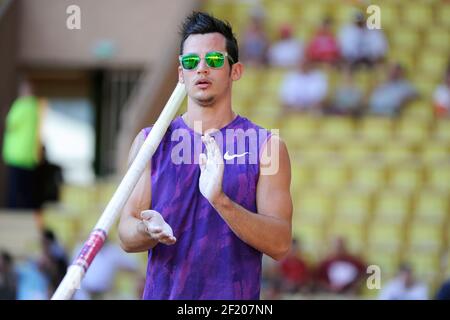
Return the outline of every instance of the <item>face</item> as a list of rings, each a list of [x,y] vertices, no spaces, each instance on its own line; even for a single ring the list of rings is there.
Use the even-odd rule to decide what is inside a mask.
[[[197,105],[205,107],[212,106],[222,99],[231,95],[231,87],[232,81],[236,81],[241,77],[242,67],[241,63],[236,63],[231,66],[227,58],[223,67],[216,69],[208,67],[204,59],[206,53],[213,51],[217,51],[226,52],[226,40],[224,36],[218,33],[211,33],[207,34],[199,34],[191,35],[184,41],[183,54],[192,53],[198,54],[202,60],[194,70],[186,70],[179,66],[179,82],[186,84],[187,94]]]

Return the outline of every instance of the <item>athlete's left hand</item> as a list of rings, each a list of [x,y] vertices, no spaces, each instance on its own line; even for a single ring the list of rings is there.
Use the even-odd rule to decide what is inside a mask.
[[[214,139],[214,138],[207,134],[202,137],[202,141],[206,147],[207,154],[201,153],[199,157],[199,164],[201,171],[199,182],[200,191],[205,198],[207,198],[210,203],[212,203],[222,195],[222,184],[224,168],[224,163],[222,153]]]

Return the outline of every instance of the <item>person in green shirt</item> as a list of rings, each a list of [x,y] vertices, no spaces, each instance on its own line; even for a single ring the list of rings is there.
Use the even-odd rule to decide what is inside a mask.
[[[7,115],[4,136],[2,155],[8,170],[8,184],[7,207],[18,209],[39,209],[39,205],[36,196],[35,170],[39,164],[41,147],[39,131],[40,117],[40,101],[34,94],[32,85],[27,79],[23,79],[20,84],[19,89],[19,95],[12,105]]]

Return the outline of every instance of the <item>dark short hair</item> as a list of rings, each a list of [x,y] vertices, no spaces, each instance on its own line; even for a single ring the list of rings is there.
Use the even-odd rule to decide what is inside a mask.
[[[222,34],[226,40],[226,50],[233,60],[233,62],[230,61],[231,64],[239,60],[238,45],[237,41],[232,31],[232,28],[229,22],[218,19],[208,13],[200,12],[194,12],[186,18],[181,27],[180,32],[182,40],[180,46],[180,54],[183,54],[183,48],[185,40],[191,35],[197,34],[218,33]]]

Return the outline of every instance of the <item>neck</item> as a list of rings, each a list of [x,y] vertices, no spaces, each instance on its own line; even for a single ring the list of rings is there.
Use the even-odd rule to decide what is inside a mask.
[[[220,129],[228,124],[233,121],[236,115],[231,108],[231,99],[227,99],[224,103],[217,103],[213,105],[204,107],[197,104],[188,97],[188,104],[186,113],[182,115],[183,120],[190,128],[194,130],[194,122],[200,121],[202,130],[201,134],[208,130],[213,129]]]

